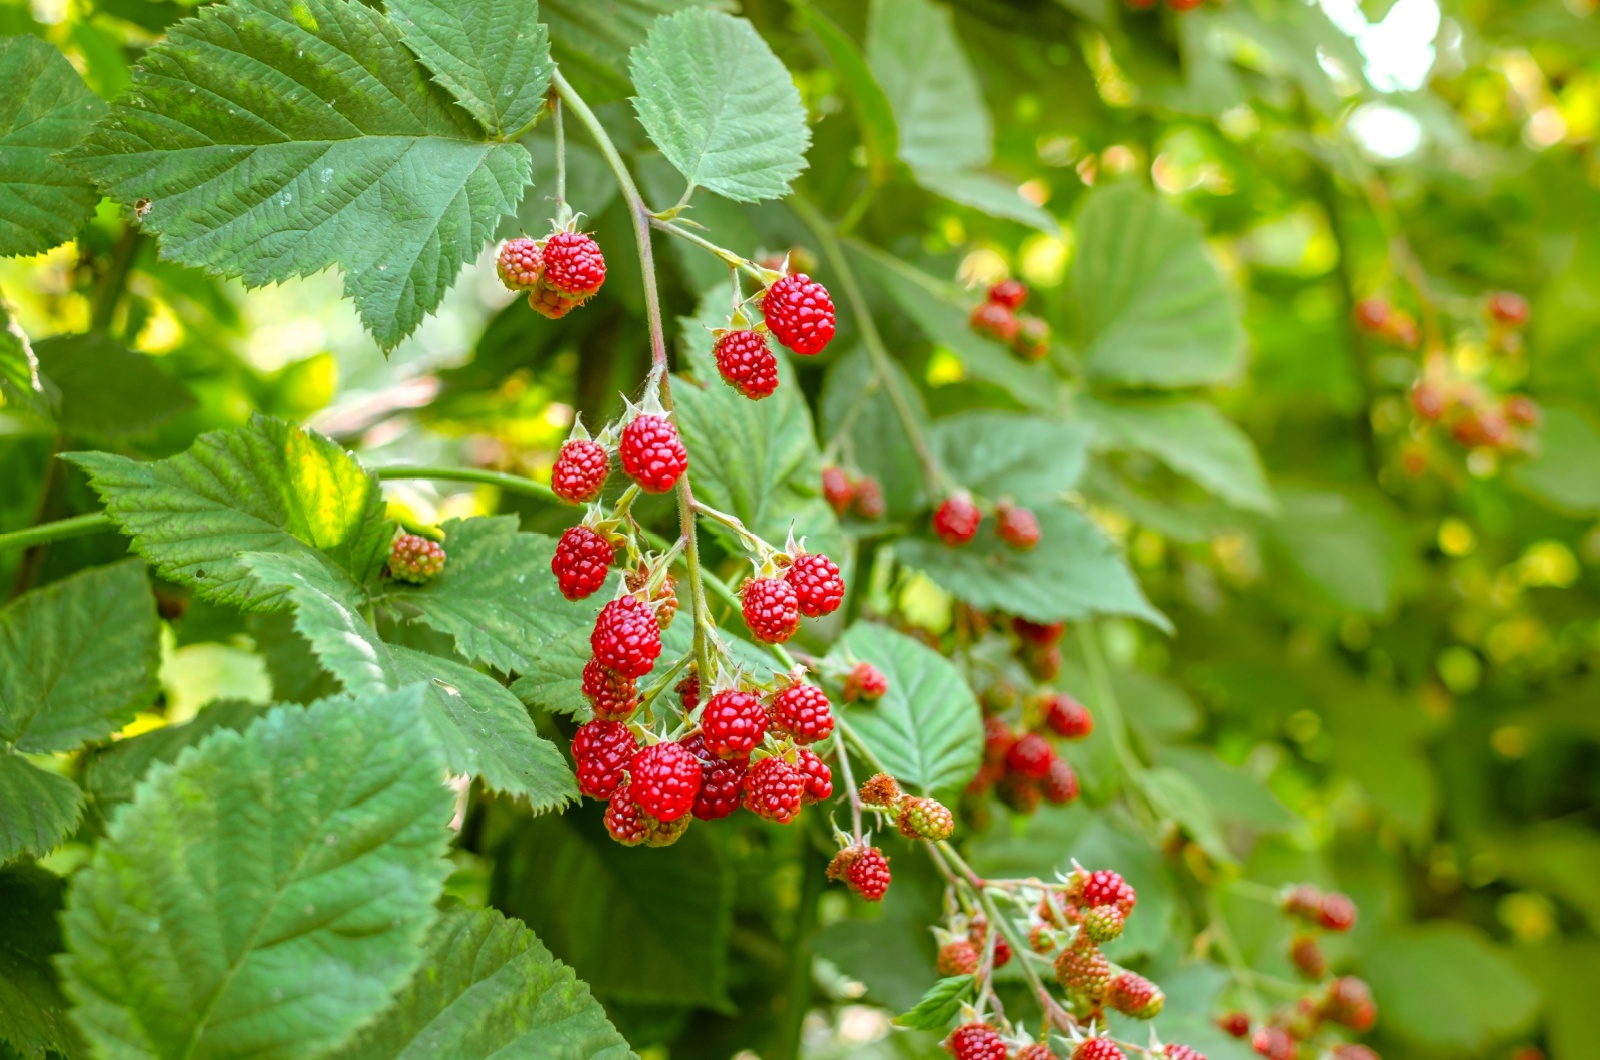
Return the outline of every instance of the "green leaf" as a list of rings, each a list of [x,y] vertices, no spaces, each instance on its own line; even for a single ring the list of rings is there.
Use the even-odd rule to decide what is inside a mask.
[[[633,1055],[587,987],[523,925],[491,909],[455,908],[445,910],[431,931],[422,968],[398,994],[392,1007],[333,1056],[337,1060],[412,1060],[447,1055],[458,1060],[481,1060],[512,1055],[564,1060],[629,1060]]]
[[[1393,605],[1401,582],[1410,564],[1405,530],[1395,515],[1377,500],[1328,491],[1295,489],[1279,491],[1280,515],[1266,527],[1268,535],[1295,570],[1337,606],[1370,615],[1385,614]]]
[[[1239,508],[1269,513],[1275,509],[1275,500],[1253,444],[1245,434],[1207,401],[1145,402],[1099,400],[1085,396],[1078,399],[1076,409],[1095,427],[1097,447],[1149,452],[1175,471]]]
[[[864,347],[857,347],[838,361],[827,373],[821,406],[824,437],[841,439],[840,462],[876,479],[883,491],[887,512],[891,518],[904,518],[921,511],[928,503],[920,465],[886,388],[881,384],[874,363]],[[899,363],[889,365],[910,405],[912,418],[926,437],[933,431],[920,391]]]
[[[898,131],[892,106],[854,41],[829,17],[807,3],[796,6],[807,27],[816,35],[844,85],[857,119],[862,143],[875,183],[883,183],[892,175],[898,158]]]
[[[1148,602],[1131,570],[1113,544],[1079,511],[1061,504],[1047,504],[1033,509],[1041,528],[1041,543],[1029,551],[1018,551],[1000,541],[994,532],[994,519],[986,519],[970,545],[954,550],[932,537],[911,537],[895,545],[896,555],[907,565],[922,571],[949,592],[981,610],[1000,609],[1040,622],[1081,619],[1093,615],[1125,615],[1140,618],[1170,632],[1171,622]]]
[[[1083,329],[1084,364],[1089,377],[1104,382],[1168,388],[1214,383],[1234,376],[1244,365],[1244,334],[1223,277],[1208,253],[1199,222],[1129,182],[1092,191],[1079,217],[1073,289]]]
[[[0,37],[0,257],[37,254],[68,241],[93,214],[100,197],[89,181],[53,156],[81,142],[107,108],[84,83],[69,61],[50,44],[34,36]]]
[[[552,713],[564,714],[585,720],[593,714],[582,691],[582,672],[593,653],[589,629],[574,629],[542,645],[532,664],[511,686],[511,691],[524,703]],[[663,657],[667,654],[664,644]]]
[[[435,78],[494,138],[511,138],[534,123],[545,102],[554,68],[550,55],[548,30],[539,22],[538,0],[493,0],[489,3],[468,5],[442,3],[437,0],[388,0],[387,6],[405,41],[432,72]]]
[[[737,8],[730,0],[543,0],[541,7],[545,22],[549,27],[555,57],[569,77],[576,71],[597,85],[599,92],[585,91],[592,104],[600,97],[619,98],[626,95],[632,87],[621,73],[627,65],[630,50],[642,42],[658,17],[693,7],[704,7],[730,11]]]
[[[673,846],[657,849],[623,847],[609,838],[602,824],[603,805],[588,801],[561,815],[545,815],[520,828],[511,846],[497,856],[498,907],[521,919],[604,1000],[649,1005],[700,1006],[729,1011],[727,949],[733,914],[734,882],[714,829],[690,828]],[[671,903],[671,915],[663,915],[663,900]]]
[[[26,1060],[45,1060],[48,1051],[70,1058],[84,1055],[81,1044],[68,1019],[66,999],[62,996],[51,960],[62,948],[58,916],[67,882],[35,865],[23,864],[0,870],[0,1042],[9,1042]]]
[[[29,753],[71,751],[85,742],[108,738],[156,696],[159,653],[159,621],[142,562],[127,561],[84,571],[23,595],[0,612],[0,740]]]
[[[654,23],[644,44],[632,51],[629,68],[637,94],[632,101],[639,119],[652,141],[692,185],[703,186],[736,201],[753,202],[784,197],[804,167],[810,133],[799,93],[786,69],[748,20],[701,8],[689,8]]]
[[[1600,431],[1589,417],[1574,408],[1551,406],[1546,408],[1544,421],[1537,434],[1538,449],[1532,457],[1511,469],[1510,479],[1519,489],[1560,512],[1577,516],[1600,513],[1600,474],[1595,473],[1600,464]]]
[[[414,609],[421,622],[454,638],[457,651],[466,658],[504,672],[530,670],[547,644],[573,629],[592,627],[593,610],[574,605],[561,596],[550,566],[556,542],[545,535],[519,532],[517,516],[499,516],[447,521],[442,527],[447,560],[443,573],[423,587],[395,583],[387,598],[405,610]]]
[[[156,426],[194,405],[194,400],[186,388],[161,369],[154,358],[130,350],[101,332],[44,338],[35,347],[40,371],[59,392],[56,422],[65,432],[77,437],[113,443],[146,435]]]
[[[972,991],[975,977],[971,974],[939,979],[912,1009],[894,1018],[892,1022],[898,1026],[914,1030],[943,1031],[958,1012],[962,1003]]]
[[[900,157],[913,167],[948,170],[984,166],[992,159],[994,130],[976,75],[958,40],[949,10],[925,0],[873,0],[869,10],[866,43],[867,64],[890,102],[898,124]]]
[[[456,274],[490,239],[502,214],[513,212],[529,179],[530,159],[521,145],[487,142],[468,116],[433,89],[393,25],[376,10],[353,0],[227,0],[172,26],[135,69],[133,88],[71,157],[121,203],[149,202],[141,225],[161,237],[162,256],[258,287],[340,265],[346,293],[382,348],[393,348],[438,306]]]
[[[11,316],[5,302],[0,298],[0,398],[8,405],[44,416],[50,416],[50,399],[40,379],[37,357],[26,335]]]
[[[913,170],[917,182],[925,189],[961,205],[976,209],[993,217],[1015,221],[1052,236],[1059,236],[1061,229],[1054,216],[1042,207],[1024,198],[1014,182],[994,174],[977,171],[921,167]]]
[[[1090,432],[1082,425],[1005,412],[977,410],[937,420],[930,441],[943,468],[960,484],[991,499],[1008,498],[1023,504],[1040,504],[1056,501],[1075,486],[1085,467]]]
[[[53,850],[76,829],[84,807],[83,793],[70,778],[41,769],[19,754],[5,750],[0,752],[0,864],[28,854],[41,857]]]
[[[957,790],[972,778],[981,762],[982,722],[977,703],[961,673],[950,662],[925,645],[905,635],[871,622],[857,622],[846,631],[831,655],[842,661],[847,655],[872,663],[888,678],[889,689],[875,704],[857,703],[839,708],[845,721],[900,783],[924,792]]]
[[[196,744],[218,729],[243,731],[264,712],[263,706],[239,700],[220,700],[207,705],[191,721],[178,725],[169,725],[118,741],[96,752],[89,758],[82,781],[103,814],[114,805],[132,799],[137,783],[158,762],[171,763],[186,748]]]
[[[1157,757],[1161,765],[1183,776],[1203,794],[1202,801],[1220,817],[1260,831],[1288,831],[1300,823],[1300,818],[1284,806],[1268,787],[1245,770],[1226,763],[1209,750],[1193,747],[1166,747],[1159,750]]]
[[[307,639],[323,666],[339,678],[348,692],[363,694],[420,684],[425,685],[422,718],[452,772],[480,776],[489,788],[527,799],[535,812],[556,809],[577,796],[576,783],[559,749],[538,735],[524,707],[510,691],[492,678],[451,660],[382,641],[362,614],[361,592],[355,584],[306,555],[248,554],[241,558],[265,584],[283,587],[296,608],[295,628]]]
[[[1177,824],[1217,863],[1234,866],[1238,862],[1224,839],[1216,811],[1199,786],[1181,771],[1164,766],[1156,766],[1145,771],[1139,778],[1140,785],[1159,815]]]
[[[444,767],[421,716],[421,688],[327,701],[308,708],[278,707],[242,733],[221,730],[149,776],[113,819],[91,862],[71,883],[63,925],[69,954],[60,961],[76,1024],[101,1054],[206,1057],[306,1057],[332,1048],[384,1008],[418,963],[449,864],[444,858],[453,798],[443,783]]]
[[[185,453],[143,464],[110,453],[72,453],[65,457],[84,469],[114,522],[133,539],[133,547],[170,580],[193,586],[206,599],[250,610],[273,610],[280,591],[253,585],[239,553],[268,551],[312,555],[318,552],[363,583],[378,573],[386,560],[393,530],[385,518],[380,485],[352,454],[329,439],[285,421],[257,414],[247,426],[202,434]]]
[[[1540,1002],[1537,990],[1500,949],[1475,929],[1459,923],[1436,923],[1421,927],[1392,928],[1372,934],[1363,944],[1364,971],[1382,1015],[1384,1026],[1401,1037],[1433,1049],[1480,1055],[1492,1042],[1529,1024]]]

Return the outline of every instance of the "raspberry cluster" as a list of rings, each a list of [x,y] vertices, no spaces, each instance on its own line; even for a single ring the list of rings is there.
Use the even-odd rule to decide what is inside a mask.
[[[1018,313],[1029,296],[1028,287],[1019,280],[1009,279],[997,283],[988,288],[985,300],[974,307],[969,317],[969,325],[974,332],[1009,346],[1015,355],[1027,361],[1040,361],[1049,356],[1051,329],[1043,319]]]
[[[935,798],[912,796],[902,790],[896,780],[887,774],[879,773],[872,776],[858,789],[857,797],[864,806],[884,811],[889,819],[894,822],[901,835],[908,839],[938,842],[949,838],[954,833],[955,821],[953,813]]]
[[[416,534],[400,533],[393,539],[386,569],[390,577],[397,580],[420,585],[429,582],[443,570],[447,558],[442,546],[429,539]]]
[[[497,251],[497,270],[503,284],[512,290],[526,292],[529,306],[549,319],[559,319],[597,294],[605,279],[607,266],[600,248],[592,236],[559,225],[549,236],[537,241],[525,236],[506,241]]]
[[[942,500],[932,515],[932,528],[936,536],[949,548],[962,548],[974,539],[982,523],[984,514],[977,501],[966,490],[958,490]],[[1002,501],[993,507],[996,523],[995,533],[1003,543],[1018,551],[1029,551],[1040,543],[1041,531],[1037,518],[1031,510],[1006,501]]]
[[[875,478],[832,465],[823,467],[821,484],[823,496],[838,516],[853,515],[864,520],[873,521],[883,518],[886,511],[886,504],[881,486]]]

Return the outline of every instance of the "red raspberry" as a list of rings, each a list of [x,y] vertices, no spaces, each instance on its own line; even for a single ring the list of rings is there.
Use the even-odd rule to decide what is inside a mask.
[[[1096,945],[1081,937],[1061,952],[1054,963],[1055,976],[1061,988],[1079,993],[1096,1000],[1102,997],[1112,981],[1113,971],[1109,961]]]
[[[1206,1060],[1205,1055],[1197,1050],[1187,1045],[1175,1043],[1169,1043],[1162,1046],[1158,1054],[1164,1060]]]
[[[1044,721],[1052,731],[1065,738],[1075,740],[1087,737],[1094,729],[1093,718],[1089,710],[1072,697],[1061,693],[1048,695],[1044,711]]]
[[[600,289],[606,277],[605,260],[598,244],[588,234],[575,232],[558,232],[547,238],[543,243],[544,282],[569,298],[588,299]]]
[[[1319,1007],[1321,1014],[1326,1018],[1360,1032],[1370,1029],[1376,1018],[1376,1011],[1367,983],[1357,978],[1345,975],[1330,983]]]
[[[1071,1056],[1071,1060],[1126,1060],[1125,1054],[1110,1039],[1102,1037],[1086,1038],[1076,1046]]]
[[[1217,1019],[1217,1026],[1232,1037],[1241,1039],[1250,1034],[1250,1020],[1247,1014],[1236,1011],[1225,1014]]]
[[[996,512],[996,533],[1005,543],[1016,550],[1025,551],[1030,550],[1038,544],[1041,536],[1040,527],[1034,514],[1029,509],[1008,505],[1001,505]]]
[[[1093,906],[1083,917],[1082,926],[1085,935],[1091,940],[1098,943],[1111,941],[1119,937],[1124,928],[1126,918],[1119,908],[1112,905]]]
[[[843,879],[852,890],[867,901],[878,901],[883,898],[891,881],[888,859],[878,848],[856,845],[841,849],[828,866],[827,874],[830,879],[836,880]]]
[[[1005,1042],[998,1032],[988,1025],[981,1023],[971,1023],[958,1026],[944,1042],[944,1048],[957,1060],[1006,1060],[1008,1050]]]
[[[978,970],[981,958],[978,948],[968,939],[957,939],[944,944],[939,950],[936,959],[936,970],[941,977],[948,977],[973,974]]]
[[[591,637],[591,650],[600,664],[628,678],[638,678],[649,672],[661,650],[659,625],[649,607],[634,596],[625,596],[604,605],[599,614]]]
[[[1017,737],[1008,722],[996,715],[984,718],[984,753],[985,761],[993,763],[1004,762],[1010,750],[1017,741]]]
[[[1023,641],[1042,647],[1051,647],[1061,640],[1065,630],[1065,622],[1057,622],[1045,624],[1034,622],[1019,616],[1012,619],[1012,629]]]
[[[781,643],[788,640],[799,628],[800,620],[799,600],[794,587],[782,578],[751,578],[741,588],[743,618],[755,638],[763,643]]]
[[[678,743],[661,742],[642,749],[635,753],[629,766],[630,786],[634,800],[642,811],[662,822],[672,822],[688,813],[693,806],[702,783],[703,769],[698,759]]]
[[[402,533],[394,538],[388,563],[388,571],[393,578],[414,584],[424,584],[441,572],[446,560],[446,553],[437,543],[419,535]]]
[[[949,809],[933,798],[908,797],[901,802],[897,817],[897,826],[901,835],[909,839],[923,839],[936,842],[948,839],[953,832],[955,823],[953,815]]]
[[[1506,400],[1504,408],[1505,415],[1513,424],[1526,427],[1537,427],[1541,421],[1542,413],[1538,404],[1525,395],[1514,395]]]
[[[809,749],[804,747],[797,749],[795,766],[803,776],[805,785],[802,801],[803,806],[823,801],[831,797],[833,791],[831,770],[821,758]]]
[[[1077,776],[1071,765],[1065,760],[1057,756],[1051,759],[1049,771],[1040,786],[1044,799],[1054,805],[1070,803],[1078,797],[1080,789]]]
[[[682,708],[686,714],[692,711],[700,702],[701,689],[698,674],[692,671],[675,685],[675,690],[679,697]]]
[[[821,689],[808,684],[795,684],[776,693],[771,700],[772,713],[776,727],[790,734],[798,744],[808,744],[824,739],[833,732],[834,724],[830,703]]]
[[[975,535],[981,522],[981,513],[967,493],[961,492],[949,497],[940,504],[933,517],[933,530],[948,547],[960,547],[970,542]]]
[[[996,793],[1002,803],[1016,813],[1022,815],[1030,815],[1036,811],[1042,798],[1042,792],[1038,782],[1015,774],[1006,773],[1001,776],[996,784]]]
[[[1317,912],[1317,922],[1324,928],[1331,931],[1340,932],[1348,931],[1354,926],[1357,916],[1357,909],[1353,901],[1347,896],[1341,893],[1333,892],[1322,897]]]
[[[701,787],[696,796],[692,811],[694,817],[703,820],[717,820],[729,816],[739,807],[744,790],[749,764],[747,759],[724,760],[714,755],[706,748],[702,735],[696,731],[678,742],[701,762],[703,773]]]
[[[595,720],[580,726],[574,736],[572,748],[580,790],[586,795],[598,799],[608,799],[617,789],[636,749],[635,738],[625,725],[615,721]]]
[[[847,703],[856,701],[875,702],[888,692],[888,678],[872,664],[863,661],[856,664],[843,682],[843,697]]]
[[[835,310],[827,290],[802,272],[781,278],[767,289],[762,302],[762,311],[769,331],[787,348],[801,355],[813,355],[820,352],[833,338],[835,331]]]
[[[596,718],[605,721],[625,721],[638,707],[639,701],[636,681],[608,669],[601,665],[598,660],[591,658],[585,665],[582,677],[582,693],[588,698]]]
[[[1438,386],[1425,380],[1420,380],[1414,384],[1410,394],[1410,402],[1417,415],[1425,421],[1436,421],[1443,416],[1447,408],[1447,400],[1443,390]]]
[[[560,590],[567,599],[576,601],[587,597],[602,587],[606,579],[614,554],[613,547],[604,537],[588,527],[580,525],[567,529],[559,540],[550,566],[557,579]]]
[[[1060,1060],[1047,1044],[1035,1042],[1023,1047],[1016,1055],[1015,1060]]]
[[[569,439],[562,445],[552,471],[552,491],[563,500],[577,504],[587,503],[599,498],[609,472],[609,457],[604,447],[590,439]]]
[[[1029,294],[1027,286],[1017,279],[1007,279],[994,284],[988,289],[987,296],[988,301],[1012,310],[1020,309],[1027,299]]]
[[[979,917],[970,922],[968,937],[973,945],[982,949],[987,942],[988,924],[984,918]],[[993,963],[993,968],[999,968],[1009,963],[1013,953],[1003,935],[996,937],[995,941]]]
[[[772,394],[779,384],[777,359],[768,346],[764,335],[754,330],[740,329],[725,332],[716,340],[713,351],[719,373],[726,382],[742,395],[753,400],[758,400]]]
[[[1131,914],[1137,900],[1136,891],[1117,873],[1109,869],[1088,873],[1084,878],[1080,892],[1083,906],[1115,905],[1125,916]]]
[[[1294,1060],[1298,1053],[1298,1045],[1288,1030],[1275,1026],[1268,1026],[1257,1031],[1252,1039],[1252,1047],[1255,1052],[1271,1060]]]
[[[842,468],[830,465],[823,468],[822,475],[822,489],[824,497],[837,515],[842,517],[851,506],[856,497],[856,487],[849,473]]]
[[[540,283],[543,267],[542,256],[536,241],[524,235],[507,241],[499,249],[497,256],[497,270],[502,283],[508,288],[515,291],[533,290]]]
[[[1491,295],[1487,304],[1489,314],[1497,322],[1516,329],[1523,326],[1529,318],[1529,307],[1525,298],[1516,292],[1502,291]]]
[[[855,482],[854,511],[860,518],[871,521],[881,519],[886,513],[886,502],[880,485],[876,479],[869,476],[863,476]]]
[[[1318,888],[1310,884],[1299,884],[1289,889],[1283,896],[1282,907],[1285,914],[1315,924],[1319,918],[1323,894]]]
[[[1048,357],[1050,350],[1051,329],[1048,323],[1040,318],[1029,316],[1020,316],[1018,320],[1017,332],[1011,343],[1013,352],[1027,361],[1041,361]]]
[[[688,466],[688,456],[674,424],[663,416],[638,415],[624,427],[620,438],[619,453],[623,469],[646,493],[665,493],[672,489]]]
[[[1392,313],[1389,304],[1381,298],[1369,298],[1358,302],[1354,308],[1354,313],[1357,323],[1363,330],[1373,333],[1383,332],[1390,322]]]
[[[604,824],[611,838],[625,846],[637,846],[646,839],[648,825],[642,813],[632,799],[629,785],[623,784],[611,794],[604,817]]]
[[[728,689],[712,695],[704,708],[700,721],[702,735],[706,748],[713,754],[721,758],[747,758],[764,737],[768,723],[767,715],[759,699],[752,693],[735,689]]]
[[[1019,324],[1016,316],[1012,310],[1004,305],[993,302],[984,302],[974,308],[969,316],[969,325],[974,332],[1004,343],[1010,343],[1017,335]]]
[[[1315,938],[1308,935],[1298,935],[1291,941],[1289,952],[1291,962],[1303,976],[1313,981],[1321,980],[1327,969],[1327,960]]]
[[[1164,994],[1153,982],[1135,973],[1124,971],[1114,977],[1109,986],[1107,1000],[1112,1008],[1127,1015],[1142,1019],[1150,1019],[1158,1015],[1164,1005]]]
[[[819,617],[832,613],[842,604],[845,588],[839,567],[825,555],[800,551],[796,553],[783,577],[795,590],[800,612],[808,617]]]
[[[1024,733],[1006,751],[1005,762],[1008,770],[1022,777],[1033,780],[1041,780],[1049,775],[1051,761],[1056,757],[1053,749],[1044,738],[1034,733]]]
[[[752,767],[747,779],[744,800],[745,808],[767,820],[786,825],[798,814],[802,805],[806,787],[806,776],[778,756],[763,758]]]

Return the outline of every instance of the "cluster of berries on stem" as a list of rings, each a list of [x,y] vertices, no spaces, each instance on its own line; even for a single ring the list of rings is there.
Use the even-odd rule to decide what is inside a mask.
[[[1027,286],[1018,280],[1008,279],[988,287],[985,300],[974,307],[969,318],[969,325],[974,332],[1009,346],[1015,355],[1027,361],[1039,361],[1049,356],[1051,329],[1043,319],[1018,312],[1027,300],[1029,293]]]
[[[537,240],[524,236],[511,239],[502,244],[497,253],[497,268],[502,283],[511,290],[526,292],[529,307],[547,318],[559,319],[597,294],[606,278],[606,262],[598,244],[590,235],[575,230],[575,218],[569,214],[558,219],[551,234]]]

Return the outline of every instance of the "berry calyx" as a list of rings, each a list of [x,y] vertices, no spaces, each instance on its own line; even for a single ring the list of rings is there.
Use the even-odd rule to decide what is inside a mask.
[[[1076,772],[1066,760],[1056,756],[1051,759],[1049,771],[1041,783],[1040,789],[1044,799],[1054,805],[1063,805],[1071,802],[1077,798],[1080,792],[1080,786]]]
[[[936,510],[933,517],[933,528],[937,536],[949,547],[960,547],[971,541],[976,534],[982,519],[981,513],[970,496],[964,492],[959,492],[945,499]]]
[[[497,270],[502,283],[508,288],[515,291],[531,290],[538,286],[542,274],[543,264],[541,251],[533,239],[523,236],[507,240],[497,251]]]
[[[861,785],[858,794],[864,805],[882,808],[888,808],[897,804],[903,797],[903,792],[895,778],[885,773],[879,773],[874,775]]]
[[[715,694],[708,700],[701,716],[701,734],[708,751],[721,759],[747,758],[765,735],[768,723],[767,714],[756,695],[742,690],[728,689]]]
[[[1079,890],[1083,905],[1090,907],[1102,905],[1114,905],[1126,916],[1131,914],[1137,899],[1135,890],[1116,872],[1109,870],[1099,870],[1086,875]]]
[[[696,731],[680,740],[680,745],[701,762],[702,770],[702,781],[691,811],[695,819],[714,820],[725,818],[737,810],[741,803],[749,767],[748,759],[722,759],[711,753],[706,747],[702,735]]]
[[[795,753],[795,768],[804,776],[804,790],[802,796],[802,805],[808,805],[823,801],[831,797],[833,790],[831,770],[819,756],[807,748],[798,748]]]
[[[624,472],[647,493],[664,493],[671,490],[688,466],[688,455],[675,425],[663,416],[640,414],[623,428],[619,442],[619,454]]]
[[[567,599],[575,601],[588,597],[603,586],[614,558],[614,548],[604,537],[589,527],[580,525],[566,529],[558,543],[551,562],[551,568],[557,579],[560,591]]]
[[[603,820],[606,830],[613,839],[625,846],[635,846],[644,842],[647,837],[647,823],[642,813],[631,797],[629,785],[623,784],[611,794]]]
[[[957,1027],[944,1042],[944,1048],[956,1060],[1006,1060],[1008,1050],[1005,1041],[995,1029],[985,1023],[969,1023]]]
[[[617,789],[636,750],[635,738],[625,725],[615,721],[595,720],[580,726],[574,736],[572,748],[580,792],[595,799],[609,799]]]
[[[954,816],[948,808],[933,798],[907,797],[901,803],[897,818],[897,827],[902,835],[910,839],[923,839],[936,842],[948,839],[954,830]]]
[[[772,717],[776,726],[793,737],[796,743],[809,744],[826,738],[835,729],[829,701],[821,689],[808,684],[794,684],[776,693],[771,700]]]
[[[839,566],[825,555],[801,551],[796,553],[784,574],[784,579],[794,588],[800,612],[809,617],[819,617],[832,613],[842,604],[845,588]]]
[[[1022,777],[1033,780],[1041,780],[1048,776],[1051,762],[1055,757],[1054,750],[1044,738],[1034,733],[1023,733],[1005,752],[1005,763],[1008,770]]]
[[[768,287],[763,297],[761,309],[768,329],[784,346],[798,354],[810,356],[821,352],[833,338],[835,331],[835,310],[827,289],[802,272],[783,277]]]
[[[1158,1015],[1164,1005],[1164,994],[1155,983],[1135,973],[1125,971],[1115,976],[1109,985],[1106,998],[1110,1006],[1120,1012],[1138,1019],[1151,1019]]]
[[[1004,343],[1010,343],[1018,333],[1019,323],[1015,314],[1011,309],[1000,303],[986,301],[973,308],[969,318],[969,325],[974,332]]]
[[[842,468],[830,465],[822,469],[822,490],[824,498],[833,509],[836,515],[841,517],[851,508],[856,496],[856,487],[851,475]]]
[[[806,777],[781,757],[773,756],[760,759],[751,769],[747,779],[744,803],[746,808],[764,819],[782,824],[788,824],[801,809],[806,786]]]
[[[606,668],[594,657],[586,662],[582,676],[582,692],[588,700],[597,719],[616,722],[625,721],[638,708],[639,700],[636,681]]]
[[[1093,730],[1094,725],[1092,713],[1072,696],[1061,693],[1054,693],[1049,695],[1044,705],[1043,718],[1047,726],[1055,733],[1069,740],[1086,738]]]
[[[604,447],[590,439],[572,438],[563,443],[552,470],[551,490],[560,498],[570,503],[583,504],[596,500],[602,492],[609,470],[609,457]]]
[[[936,971],[942,976],[946,977],[972,974],[976,972],[982,958],[976,946],[968,939],[957,939],[944,944],[939,950],[936,959]]]
[[[662,822],[674,821],[691,811],[703,780],[703,766],[691,752],[676,742],[661,742],[635,752],[629,766],[630,789],[634,800],[642,811]]]
[[[597,292],[603,284],[606,274],[606,264],[599,245],[588,234],[577,232],[556,232],[544,241],[542,249],[544,271],[543,282],[568,298],[586,300]]]
[[[1024,283],[1015,279],[1007,279],[992,285],[987,292],[988,301],[1012,310],[1020,309],[1027,299],[1030,292]]]
[[[857,662],[843,682],[843,697],[846,702],[854,702],[858,701],[875,702],[888,692],[888,680],[884,674],[869,662]]]
[[[1002,504],[996,511],[996,533],[1008,546],[1021,551],[1031,550],[1040,542],[1041,532],[1037,519],[1031,511],[1025,508]]]
[[[788,640],[798,630],[801,618],[798,597],[793,586],[783,578],[752,578],[744,583],[740,591],[744,621],[757,640],[766,643],[781,643]]]
[[[446,553],[437,543],[419,535],[401,533],[396,536],[391,544],[391,551],[387,566],[390,577],[413,584],[425,584],[441,572],[446,561]]]
[[[1092,1037],[1084,1040],[1077,1045],[1072,1053],[1071,1060],[1127,1060],[1119,1047],[1107,1037]]]
[[[715,341],[713,352],[720,376],[740,394],[753,400],[758,400],[772,394],[778,386],[778,363],[763,334],[750,328],[723,332]]]
[[[650,671],[661,650],[659,623],[650,608],[636,597],[629,595],[609,602],[600,610],[591,638],[591,648],[595,659],[603,666],[629,678],[640,678]]]
[[[1111,941],[1119,937],[1124,928],[1126,918],[1119,908],[1112,905],[1093,906],[1083,917],[1082,928],[1084,935],[1093,941],[1099,943]]]
[[[843,879],[854,892],[867,901],[880,901],[886,893],[891,881],[888,859],[878,848],[859,845],[853,845],[840,850],[830,863],[827,872],[829,878],[835,880]]]

